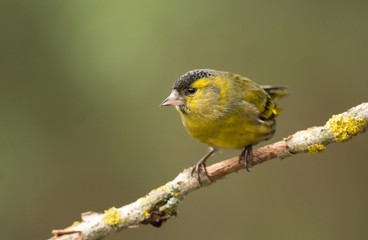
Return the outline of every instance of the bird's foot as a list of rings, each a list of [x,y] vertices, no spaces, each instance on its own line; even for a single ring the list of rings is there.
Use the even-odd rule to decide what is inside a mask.
[[[202,184],[201,177],[202,176],[200,175],[204,173],[207,178],[209,178],[208,173],[207,171],[205,162],[203,162],[199,161],[196,165],[194,165],[191,171],[191,176],[194,177],[196,175],[198,181],[201,186]],[[203,172],[200,171],[204,170],[203,171]]]
[[[210,177],[209,176],[207,171],[205,162],[212,154],[216,152],[216,149],[212,147],[210,147],[209,152],[194,166],[193,167],[191,171],[191,176],[193,177],[195,172],[196,176],[197,174],[197,179],[200,185],[202,185],[201,176],[201,169],[203,169],[205,176],[211,181]]]
[[[244,162],[244,166],[247,171],[250,172],[249,168],[253,166],[253,146],[251,145],[249,145],[245,147],[239,156],[239,163],[240,165],[242,161],[245,160]]]

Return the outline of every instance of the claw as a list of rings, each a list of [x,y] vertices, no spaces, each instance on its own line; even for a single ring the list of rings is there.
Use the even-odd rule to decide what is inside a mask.
[[[241,164],[241,161],[245,160],[244,165],[245,169],[249,172],[250,172],[249,168],[252,167],[253,163],[253,149],[252,145],[249,145],[245,147],[239,156],[239,164]]]
[[[213,148],[210,148],[209,152],[194,166],[193,167],[191,171],[191,176],[194,177],[194,173],[196,173],[197,177],[197,179],[200,185],[202,185],[200,173],[201,169],[203,169],[205,175],[209,178],[205,163],[208,158],[217,150]]]
[[[202,168],[204,172],[204,174],[208,177],[209,177],[208,174],[206,167],[206,165],[203,161],[203,163],[199,162],[197,164],[193,166],[191,173],[191,176],[194,177],[194,172],[197,176],[197,179],[200,184],[201,184],[201,176],[200,172]]]

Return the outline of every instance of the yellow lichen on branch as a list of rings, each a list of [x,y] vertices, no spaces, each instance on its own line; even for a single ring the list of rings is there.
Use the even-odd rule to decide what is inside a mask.
[[[309,154],[312,154],[319,153],[325,150],[326,148],[326,146],[321,144],[314,144],[307,148]]]
[[[348,140],[353,136],[357,135],[359,133],[367,126],[367,122],[364,118],[356,117],[350,116],[352,115],[345,116],[342,114],[337,114],[339,115],[334,115],[328,120],[327,125],[331,131],[334,135],[336,142],[343,142]]]
[[[113,207],[104,211],[105,214],[104,219],[103,219],[105,224],[110,225],[115,225],[119,223],[120,221],[120,212],[117,208]]]

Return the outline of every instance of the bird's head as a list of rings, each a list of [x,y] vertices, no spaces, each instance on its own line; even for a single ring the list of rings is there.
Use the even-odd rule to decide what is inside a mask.
[[[219,114],[223,114],[226,110],[226,98],[228,94],[230,84],[229,79],[224,72],[208,69],[199,69],[190,71],[184,74],[176,80],[172,88],[171,94],[162,102],[161,106],[175,106],[178,111],[183,115],[189,115],[194,117],[217,118]]]

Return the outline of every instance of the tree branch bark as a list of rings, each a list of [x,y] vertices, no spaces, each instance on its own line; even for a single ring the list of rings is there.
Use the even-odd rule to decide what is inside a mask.
[[[176,211],[180,203],[188,193],[211,184],[229,174],[244,169],[244,163],[239,161],[237,156],[229,159],[219,162],[207,167],[208,177],[202,174],[201,179],[202,184],[199,184],[196,177],[191,176],[191,168],[185,169],[173,180],[158,188],[153,190],[143,197],[132,203],[119,208],[111,208],[103,213],[96,213],[92,212],[82,213],[82,221],[73,223],[73,225],[64,229],[51,231],[54,236],[49,240],[75,240],[79,239],[88,240],[100,239],[117,231],[134,227],[144,224],[150,224],[157,227],[170,218],[176,215]],[[322,152],[328,144],[336,142],[344,142],[349,140],[354,136],[366,131],[368,127],[368,103],[363,103],[341,114],[335,115],[328,120],[324,126],[313,127],[297,132],[278,142],[253,150],[253,163],[251,167],[272,159],[278,158],[282,159],[290,156],[294,154],[307,152],[312,154]]]

